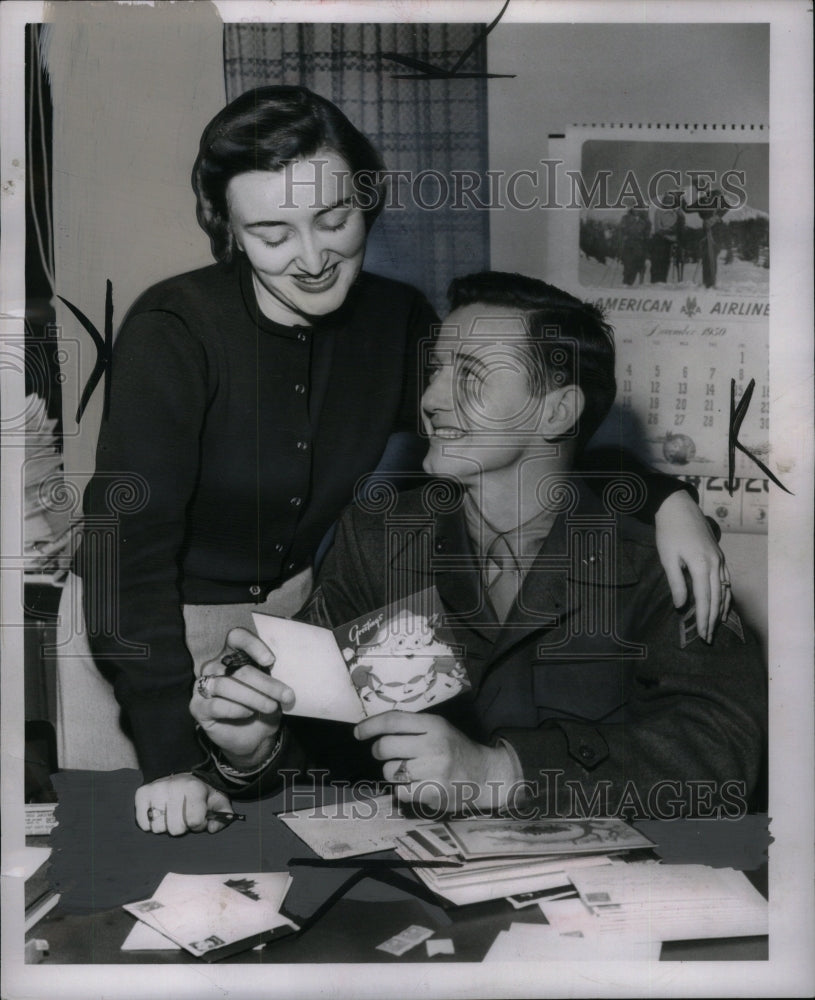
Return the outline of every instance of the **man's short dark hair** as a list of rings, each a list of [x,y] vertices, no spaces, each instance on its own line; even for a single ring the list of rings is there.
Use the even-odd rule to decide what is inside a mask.
[[[234,241],[229,224],[226,191],[230,180],[240,174],[253,171],[279,171],[292,162],[310,157],[322,149],[331,150],[343,158],[356,178],[364,178],[366,202],[362,209],[368,230],[383,207],[383,191],[379,177],[384,168],[382,157],[367,137],[356,129],[335,104],[305,88],[297,86],[267,86],[245,92],[220,111],[204,129],[192,174],[192,185],[196,194],[198,222],[210,237],[213,255],[221,262],[230,261],[235,251]]]
[[[450,284],[448,294],[451,310],[478,303],[522,311],[525,315],[531,358],[536,370],[530,372],[530,384],[549,390],[573,383],[580,387],[585,397],[585,407],[575,429],[577,449],[581,449],[596,431],[610,410],[616,394],[614,336],[600,309],[546,282],[516,273],[487,271],[456,278]]]

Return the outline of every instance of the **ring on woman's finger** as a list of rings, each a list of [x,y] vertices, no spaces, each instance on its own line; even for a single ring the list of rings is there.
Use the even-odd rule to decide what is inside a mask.
[[[732,587],[732,583],[728,580],[722,580],[720,584],[722,588],[727,589],[733,588]]]
[[[160,816],[163,818],[166,816],[166,809],[150,806],[147,811],[147,816],[148,822],[152,823],[154,819]]]
[[[406,783],[411,783],[412,779],[410,773],[407,760],[403,758],[394,774],[393,780]]]
[[[212,696],[209,690],[209,685],[213,679],[213,675],[203,675],[198,678],[197,685],[197,689],[198,693],[202,698],[207,699],[211,698]]]

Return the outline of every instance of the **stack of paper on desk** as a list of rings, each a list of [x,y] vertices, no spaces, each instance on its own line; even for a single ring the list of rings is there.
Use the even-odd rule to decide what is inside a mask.
[[[25,880],[25,918],[24,929],[26,933],[59,903],[60,896],[50,886],[47,875],[43,869],[51,854],[51,848],[26,845],[18,850],[10,852],[4,857],[4,864],[2,875],[4,879],[20,878]]]
[[[278,818],[309,846],[321,858],[331,860],[355,857],[394,848],[398,838],[418,828],[430,825],[427,820],[404,817],[391,794],[366,798],[344,800],[334,804],[278,814]]]
[[[580,897],[539,903],[547,923],[515,923],[497,936],[484,961],[535,960],[546,958],[570,960],[658,959],[663,941],[767,934],[767,903],[741,872],[698,865],[666,865],[655,862],[632,862],[611,866],[574,869],[569,876]]]
[[[449,820],[445,826],[460,855],[467,860],[489,857],[520,857],[571,856],[583,854],[614,853],[655,846],[650,840],[620,819],[588,819],[584,820],[548,819],[519,820],[513,819],[485,819]]]
[[[583,903],[593,914],[597,930],[603,934],[625,934],[632,937],[661,941],[759,935],[768,934],[768,917],[767,902],[741,872],[730,869],[717,869],[701,865],[666,865],[654,863],[632,863],[617,869],[575,872],[572,881]]]
[[[459,862],[455,867],[435,868],[417,868],[415,872],[433,891],[456,906],[538,890],[570,885],[570,873],[576,869],[612,866],[611,854],[653,846],[649,840],[620,820],[588,820],[582,821],[536,820],[529,821],[477,819],[446,822],[412,831],[397,840],[397,852],[404,860],[453,860]]]
[[[627,942],[625,948],[620,948],[620,940],[580,934],[562,933],[552,926],[538,923],[512,923],[507,931],[499,932],[484,959],[485,962],[506,961],[539,961],[544,960],[567,961],[655,961],[659,959],[661,947],[660,942]]]
[[[276,873],[251,873],[208,875],[183,875],[169,873],[151,898],[123,906],[127,911],[195,956],[210,961],[250,948],[281,933],[299,929],[296,925],[279,912],[292,880],[288,872]]]

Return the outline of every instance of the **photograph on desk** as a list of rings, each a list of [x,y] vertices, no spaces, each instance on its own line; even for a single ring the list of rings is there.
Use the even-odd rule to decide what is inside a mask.
[[[419,963],[426,996],[632,995],[802,995],[815,980],[808,934],[813,928],[812,353],[811,25],[799,0],[632,6],[625,1],[425,0],[62,4],[26,0],[2,6],[2,429],[3,996],[83,996],[401,996],[420,992],[392,963]]]

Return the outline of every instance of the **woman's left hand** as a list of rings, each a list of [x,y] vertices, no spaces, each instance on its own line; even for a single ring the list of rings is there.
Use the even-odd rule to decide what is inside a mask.
[[[683,489],[668,496],[655,515],[656,541],[659,556],[669,584],[675,606],[682,607],[689,598],[683,570],[687,569],[691,579],[699,634],[708,642],[712,641],[717,621],[726,619],[730,609],[731,597],[729,571],[723,554],[706,519],[698,506]]]
[[[505,804],[507,795],[515,779],[514,768],[507,751],[501,747],[488,747],[474,742],[441,717],[428,713],[411,713],[394,710],[365,719],[355,727],[354,734],[358,740],[374,739],[371,749],[373,757],[383,762],[383,777],[396,785],[397,797],[400,801],[410,801],[447,812],[457,811],[468,805],[481,809],[497,808]]]

